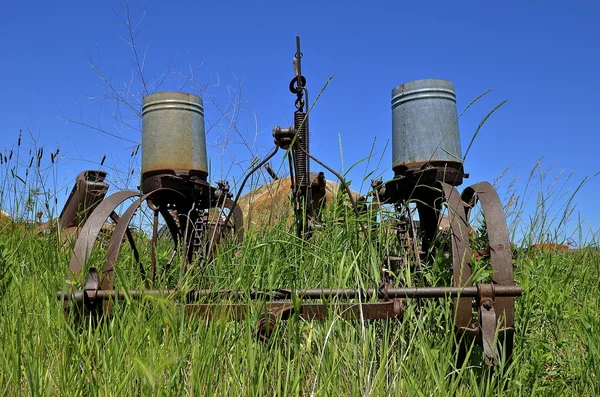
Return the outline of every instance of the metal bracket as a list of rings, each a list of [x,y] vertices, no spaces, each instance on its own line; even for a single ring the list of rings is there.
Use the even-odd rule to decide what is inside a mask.
[[[99,274],[95,267],[90,268],[84,285],[83,302],[87,310],[93,315],[102,313],[101,312],[103,301],[96,299],[96,293],[100,287]]]
[[[493,284],[478,284],[478,308],[479,328],[484,351],[484,360],[487,365],[493,366],[497,364],[499,354],[497,344],[497,335],[496,331],[497,327],[497,317],[494,308],[495,292],[495,288]]]
[[[287,319],[295,307],[291,302],[277,307],[269,309],[265,309],[261,315],[256,327],[256,335],[258,339],[264,342],[268,341],[278,322],[282,320]]]

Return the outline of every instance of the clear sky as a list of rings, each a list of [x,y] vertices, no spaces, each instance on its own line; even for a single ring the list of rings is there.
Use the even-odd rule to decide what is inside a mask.
[[[391,178],[391,151],[383,152],[391,137],[391,89],[402,83],[421,78],[444,78],[455,83],[459,113],[479,94],[494,89],[459,119],[463,151],[481,120],[496,104],[509,99],[487,122],[464,164],[472,182],[495,179],[512,165],[499,187],[505,190],[512,179],[520,175],[522,185],[540,157],[544,170],[553,167],[548,184],[558,172],[575,173],[566,185],[572,189],[587,176],[600,172],[598,131],[600,123],[600,3],[593,1],[505,1],[501,2],[397,1],[344,2],[307,0],[299,2],[265,1],[132,1],[138,49],[145,57],[145,72],[151,92],[167,68],[173,69],[158,90],[178,90],[185,82],[183,75],[194,69],[196,86],[188,82],[184,89],[193,93],[203,86],[207,123],[214,126],[207,134],[214,177],[238,178],[254,155],[264,155],[272,146],[271,129],[276,125],[292,124],[294,97],[286,87],[293,76],[292,61],[296,35],[302,36],[303,70],[313,100],[330,76],[334,76],[311,115],[311,151],[337,169],[345,169],[367,156],[375,139],[374,159],[367,167],[364,162],[348,175],[358,191],[365,172],[375,171],[379,156],[384,156],[377,172]],[[102,99],[108,88],[90,64],[94,63],[113,81],[120,94],[129,89],[127,100],[138,109],[142,91],[133,62],[122,4],[113,1],[9,2],[3,5],[0,29],[0,75],[3,79],[1,100],[0,151],[15,144],[19,129],[32,132],[38,144],[53,149],[60,146],[60,184],[69,188],[78,170],[97,167],[106,153],[104,168],[113,173],[128,168],[133,142],[140,141],[139,124],[132,111],[121,108],[127,127],[108,117],[115,109],[114,102]],[[594,178],[576,195],[575,204],[586,226],[598,230],[600,223],[598,201],[600,178]],[[64,120],[61,116],[103,128],[129,141],[113,138]],[[237,132],[219,114],[218,107],[236,120]],[[340,140],[343,148],[343,165],[340,156]],[[252,150],[240,143],[242,136]]]

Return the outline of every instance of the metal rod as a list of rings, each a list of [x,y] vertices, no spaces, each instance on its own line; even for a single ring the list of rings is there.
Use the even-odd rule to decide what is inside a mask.
[[[418,287],[406,288],[368,289],[363,291],[355,289],[314,289],[296,290],[282,289],[262,292],[258,291],[208,290],[193,290],[186,294],[189,300],[196,300],[202,297],[248,297],[252,299],[257,299],[261,298],[266,300],[289,299],[294,296],[305,299],[316,299],[335,298],[354,299],[360,296],[368,298],[376,296],[380,299],[387,298],[392,299],[403,298],[407,299],[457,297],[472,298],[478,296],[478,286],[469,286],[464,288],[454,287]],[[56,295],[59,300],[67,300],[82,301],[87,293],[87,299],[97,300],[122,299],[128,297],[132,299],[139,299],[145,296],[168,296],[175,295],[180,291],[174,290],[95,290],[83,291],[79,290],[71,293],[62,291]],[[496,297],[522,296],[522,289],[518,286],[494,286],[494,293]]]
[[[274,150],[268,155],[264,159],[248,172],[239,188],[236,196],[234,202],[233,206],[230,210],[225,220],[224,224],[227,225],[236,207],[244,187],[247,181],[252,174],[259,169],[271,159],[277,152],[279,148],[276,144]]]
[[[271,163],[266,163],[265,166],[264,166],[267,172],[271,177],[274,181],[278,180],[279,178],[277,174],[272,168],[270,164]]]

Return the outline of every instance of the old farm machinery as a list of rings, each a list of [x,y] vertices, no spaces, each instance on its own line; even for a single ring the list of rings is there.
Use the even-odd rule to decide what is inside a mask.
[[[234,200],[225,181],[214,187],[207,182],[208,173],[202,100],[197,96],[180,93],[155,93],[143,99],[142,174],[141,191],[125,191],[114,193],[97,205],[84,225],[76,242],[68,271],[69,287],[57,295],[69,307],[69,300],[87,312],[99,314],[114,300],[154,295],[184,297],[187,313],[210,318],[225,315],[238,320],[247,317],[248,305],[238,298],[266,300],[256,333],[265,339],[277,323],[293,316],[312,320],[327,319],[333,312],[346,319],[382,319],[402,316],[405,299],[452,298],[456,316],[455,326],[466,346],[469,341],[482,346],[486,363],[493,366],[498,362],[501,345],[507,357],[511,355],[514,329],[514,298],[522,293],[514,281],[510,241],[501,203],[493,187],[487,181],[471,185],[461,193],[456,189],[465,179],[460,145],[454,88],[449,81],[430,79],[410,82],[394,88],[392,94],[393,132],[393,180],[373,180],[369,210],[364,200],[358,202],[343,177],[310,154],[307,79],[302,75],[300,43],[297,37],[293,78],[288,87],[295,96],[294,124],[289,127],[274,127],[274,150],[247,173]],[[397,242],[393,252],[389,247],[382,253],[383,283],[377,287],[364,290],[332,288],[306,289],[278,289],[274,291],[244,291],[197,289],[149,289],[129,291],[114,288],[115,271],[122,245],[129,245],[143,279],[152,287],[156,278],[159,217],[166,225],[172,238],[173,254],[162,267],[168,266],[177,252],[182,253],[184,269],[210,260],[219,241],[224,238],[241,241],[244,220],[237,202],[249,177],[272,159],[281,148],[288,153],[295,231],[305,241],[320,229],[320,211],[325,193],[325,173],[310,173],[310,160],[316,162],[336,177],[347,193],[354,212],[360,214],[382,207],[391,207],[393,222],[380,217],[380,227],[393,231]],[[387,272],[430,261],[442,249],[451,259],[453,286],[395,286]],[[478,226],[488,238],[484,250],[491,268],[491,281],[472,284],[471,216],[476,203],[480,204],[484,219]],[[150,262],[142,264],[131,226],[132,220],[144,202],[151,212]],[[101,271],[89,266],[88,262],[100,229],[108,218],[116,225],[107,246]],[[123,202],[134,199],[133,203],[119,216],[115,212]],[[359,233],[369,242],[369,228],[361,223]],[[441,232],[449,235],[449,245],[438,243]],[[345,302],[330,305],[330,299]]]

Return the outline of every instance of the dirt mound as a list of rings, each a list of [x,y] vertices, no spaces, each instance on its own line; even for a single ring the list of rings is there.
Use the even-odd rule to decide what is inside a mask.
[[[290,223],[293,213],[291,199],[291,195],[290,178],[283,178],[262,186],[248,193],[240,198],[238,204],[242,211],[244,218],[244,223],[246,228],[272,226],[285,218]],[[333,202],[337,196],[340,189],[344,190],[338,183],[327,180],[325,186],[325,204]],[[357,201],[360,196],[359,193],[352,191],[353,198]],[[313,177],[317,175],[310,173]]]

